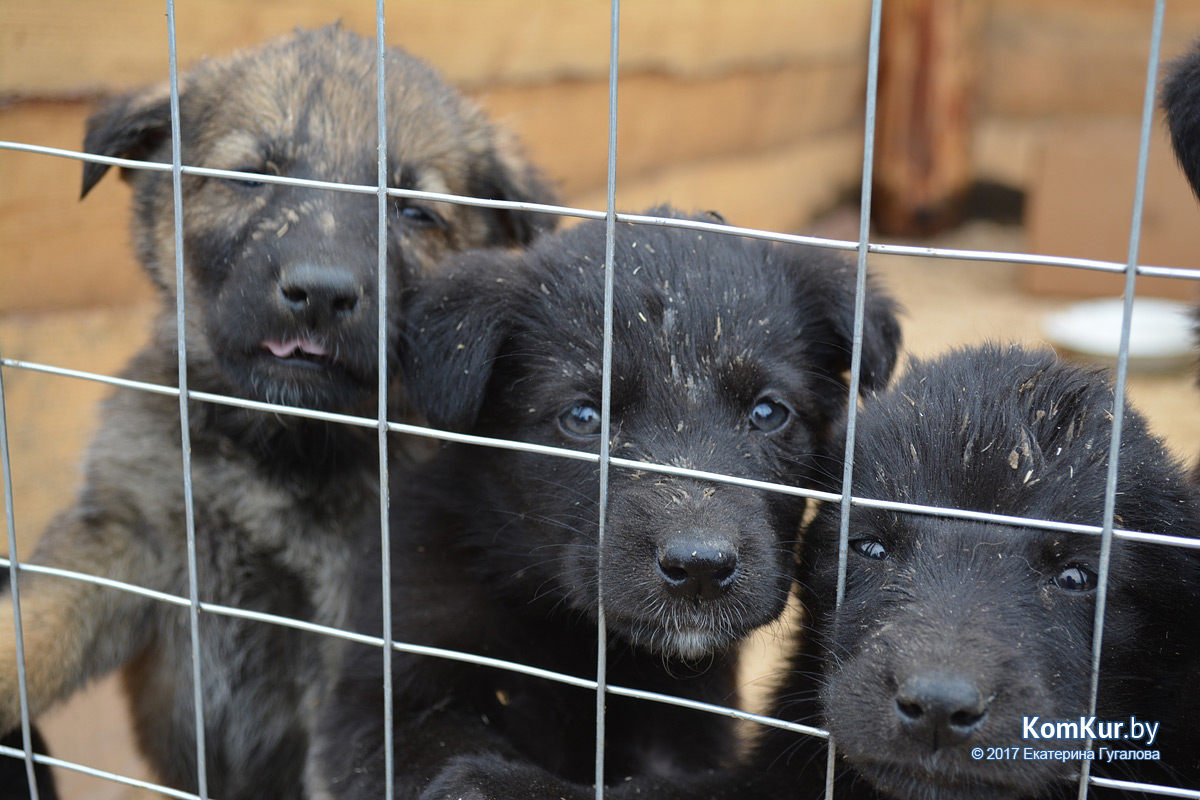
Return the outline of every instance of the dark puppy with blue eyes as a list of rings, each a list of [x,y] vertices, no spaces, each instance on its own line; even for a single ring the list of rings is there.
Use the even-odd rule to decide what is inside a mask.
[[[1077,723],[1087,717],[1101,540],[1098,535],[1060,532],[855,506],[851,511],[845,600],[835,609],[840,508],[825,504],[804,535],[799,585],[811,625],[778,694],[777,716],[830,729],[839,753],[835,797],[959,800],[1076,797],[1079,760],[1036,756],[1087,748],[1089,742],[1052,723]],[[1114,394],[1108,375],[1059,362],[1050,352],[992,345],[956,351],[932,361],[915,363],[890,391],[865,401],[855,439],[854,496],[1091,525],[1102,523]],[[1121,737],[1094,741],[1092,775],[1200,789],[1200,709],[1194,688],[1200,679],[1200,550],[1134,542],[1114,539],[1109,575],[1096,725],[1083,729],[1103,738],[1113,722],[1122,722]],[[1195,538],[1200,512],[1185,470],[1127,405],[1119,460],[1116,527]],[[756,760],[776,777],[752,796],[821,797],[824,781],[826,743],[774,730],[760,744]],[[1106,762],[1100,748],[1157,758]]]
[[[602,596],[610,639],[608,682],[718,703],[735,703],[736,644],[750,631],[779,617],[788,598],[803,500],[777,493],[617,466],[611,467],[603,546],[597,547],[599,481],[595,462],[451,443],[418,475],[400,475],[393,483],[391,603],[396,640],[506,659],[589,679],[596,674],[598,591]],[[793,485],[812,484],[832,432],[846,405],[854,300],[854,270],[824,252],[677,228],[617,226],[611,409],[611,453],[621,458]],[[604,224],[588,221],[517,254],[468,254],[418,289],[404,316],[411,321],[404,379],[415,403],[438,428],[596,453],[599,448],[603,324]],[[595,766],[595,693],[502,670],[398,652],[394,657],[396,796],[591,797]],[[719,765],[736,752],[728,719],[610,696],[607,702],[607,780],[622,792],[630,775],[670,778]],[[325,710],[314,752],[318,796],[378,798],[384,784],[380,650],[353,651]],[[862,380],[865,387],[882,387],[892,370],[900,337],[893,302],[872,286],[868,293]],[[362,597],[358,623],[364,631],[379,631],[381,598]],[[378,553],[365,560],[365,586],[378,586]]]
[[[377,201],[374,196],[188,174],[182,177],[182,241],[187,309],[186,351],[189,389],[346,414],[377,414],[379,306]],[[190,457],[199,600],[335,626],[346,621],[362,519],[378,518],[378,439],[370,429],[196,401],[190,402]],[[187,165],[358,184],[377,182],[376,47],[348,31],[333,27],[288,36],[230,57],[206,60],[180,78],[181,161]],[[30,704],[35,716],[97,676],[122,668],[142,750],[165,784],[193,792],[198,789],[191,628],[188,609],[97,584],[26,572],[19,581]],[[121,388],[104,404],[79,497],[49,526],[30,560],[187,598],[190,589],[179,402],[172,396]],[[208,792],[223,800],[301,797],[310,719],[337,653],[337,640],[235,616],[203,613],[199,633]],[[552,195],[503,133],[421,61],[395,48],[387,52],[388,184],[396,186],[511,200],[548,200]],[[541,229],[536,220],[520,214],[394,199],[388,208],[386,265],[393,288],[385,325],[397,326],[399,285],[408,275],[433,271],[447,254],[470,247],[524,245]],[[133,233],[141,261],[160,291],[161,311],[149,340],[123,373],[129,379],[169,386],[177,384],[174,204],[170,172],[125,170],[134,191]],[[164,163],[171,160],[170,102],[164,85],[111,99],[89,122],[84,145],[88,152]],[[20,724],[13,613],[0,608],[0,737]],[[104,176],[108,165],[85,166],[84,194]]]

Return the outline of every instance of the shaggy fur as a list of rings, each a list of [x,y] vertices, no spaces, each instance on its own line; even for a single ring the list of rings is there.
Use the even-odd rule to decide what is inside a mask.
[[[1200,41],[1196,41],[1188,53],[1170,65],[1160,95],[1160,102],[1164,111],[1170,132],[1173,149],[1195,195],[1200,199]],[[1200,343],[1200,304],[1192,308],[1194,342]],[[1200,485],[1200,460],[1193,467],[1193,480]],[[1200,371],[1196,372],[1196,380],[1200,385]]]
[[[838,745],[837,797],[961,800],[1076,797],[1078,762],[975,758],[973,748],[1083,749],[1082,739],[1023,739],[1023,716],[1070,722],[1087,713],[1100,537],[854,507],[851,512],[849,562],[844,603],[835,611],[839,507],[823,507],[805,535],[801,556],[800,595],[812,622],[778,697],[776,713],[787,719],[829,727]],[[1093,525],[1102,521],[1114,392],[1106,375],[1058,362],[1048,351],[986,345],[915,364],[891,390],[865,403],[856,439],[853,495]],[[1200,678],[1200,551],[1114,539],[1108,586],[1097,720],[1160,722],[1154,745],[1162,761],[1093,763],[1092,775],[1200,788],[1200,743],[1194,687]],[[1126,407],[1119,464],[1115,525],[1124,529],[1196,537],[1200,510],[1185,471],[1137,413]],[[819,797],[824,780],[825,743],[775,731],[767,736],[757,757],[800,797]],[[1145,742],[1095,741],[1093,748],[1140,748]]]
[[[1200,42],[1196,42],[1189,52],[1168,67],[1168,73],[1160,94],[1160,102],[1165,112],[1174,150],[1192,188],[1200,198]]]
[[[610,639],[608,681],[718,703],[734,702],[736,644],[751,630],[774,620],[786,605],[803,500],[777,493],[612,466],[603,544],[597,547],[599,472],[595,463],[450,443],[421,474],[400,476],[393,484],[391,601],[396,640],[493,656],[587,678],[595,675],[597,597],[602,595]],[[832,428],[846,407],[854,292],[853,270],[821,251],[671,228],[619,225],[616,239],[611,438],[613,456],[799,486],[811,483]],[[405,375],[416,405],[439,428],[593,452],[598,452],[603,328],[604,225],[586,222],[516,255],[470,254],[418,290],[405,316],[412,323]],[[594,772],[594,693],[510,672],[403,653],[394,655],[397,797],[591,797]],[[607,702],[607,780],[618,794],[631,788],[626,776],[676,776],[722,763],[736,750],[728,719],[610,696]],[[314,773],[322,797],[378,798],[384,781],[380,650],[366,647],[352,651],[320,724]],[[900,338],[893,302],[872,286],[867,299],[863,386],[880,387],[890,375]],[[376,591],[359,605],[362,631],[378,631],[382,601]],[[378,564],[366,559],[363,585],[379,586]]]
[[[187,358],[190,389],[348,413],[376,414],[377,208],[375,197],[188,175],[183,178],[183,241],[188,309]],[[200,600],[336,626],[345,624],[362,521],[378,507],[376,435],[359,429],[193,401],[189,427]],[[185,164],[353,183],[376,182],[375,48],[373,44],[336,27],[284,37],[252,51],[204,62],[181,78],[182,159]],[[106,671],[123,668],[141,747],[166,784],[194,792],[197,786],[189,616],[186,609],[119,590],[30,574],[21,579],[30,700],[35,715]],[[44,532],[33,561],[188,596],[179,408],[176,398],[122,389],[105,402],[78,499]],[[199,622],[209,794],[224,800],[299,797],[313,705],[338,654],[335,640],[218,614],[202,614]],[[507,138],[422,62],[394,48],[387,55],[389,185],[496,198],[546,201],[550,195]],[[538,220],[500,212],[397,199],[390,207],[388,262],[394,288],[410,273],[429,271],[448,253],[466,247],[525,243],[538,231]],[[134,189],[133,233],[140,259],[161,291],[163,310],[149,342],[125,369],[125,377],[171,386],[177,381],[172,187],[169,174],[132,169],[123,173]],[[169,102],[164,86],[114,99],[89,121],[84,147],[92,153],[170,161]],[[0,733],[19,723],[11,611],[0,612]],[[85,195],[108,167],[89,163],[84,172]]]

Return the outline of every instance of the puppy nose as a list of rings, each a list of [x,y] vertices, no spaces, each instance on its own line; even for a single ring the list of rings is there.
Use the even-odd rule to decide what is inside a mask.
[[[658,548],[657,566],[668,592],[675,597],[686,598],[715,599],[724,594],[732,584],[738,567],[738,557],[736,549],[728,539],[705,531],[695,530],[674,537]]]
[[[905,732],[912,738],[932,745],[935,750],[938,746],[961,743],[981,727],[988,714],[988,700],[973,679],[954,671],[934,671],[915,674],[902,682],[895,695],[895,711]]]
[[[311,263],[300,263],[284,268],[279,281],[279,297],[284,307],[296,314],[310,317],[313,322],[331,321],[350,315],[356,310],[363,293],[362,287],[355,275],[345,268]]]

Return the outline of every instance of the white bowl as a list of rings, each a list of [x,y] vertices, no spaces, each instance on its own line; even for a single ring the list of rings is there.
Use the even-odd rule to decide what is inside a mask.
[[[1129,367],[1142,371],[1171,371],[1185,368],[1195,362],[1195,340],[1190,306],[1186,303],[1146,297],[1134,299],[1129,344]],[[1119,349],[1124,303],[1122,299],[1104,299],[1077,303],[1064,310],[1046,315],[1043,321],[1043,333],[1055,347],[1107,362],[1115,363]]]

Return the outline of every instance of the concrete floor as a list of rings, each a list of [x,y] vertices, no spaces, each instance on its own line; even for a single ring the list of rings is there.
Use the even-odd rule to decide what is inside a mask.
[[[992,339],[1039,342],[1041,316],[1064,305],[1062,300],[1030,297],[1017,289],[1017,266],[894,257],[872,257],[871,265],[906,309],[904,324],[907,352],[920,356],[933,355],[952,345]],[[27,553],[53,512],[69,503],[79,480],[80,455],[95,424],[94,407],[107,390],[98,384],[6,369],[3,378],[13,466],[14,504],[20,548]],[[7,357],[113,374],[143,340],[153,309],[147,305],[133,308],[27,316],[11,315],[0,321],[0,351]],[[54,755],[127,776],[151,778],[133,749],[121,698],[113,678],[99,682],[41,720]],[[1200,391],[1195,388],[1190,370],[1131,376],[1129,386],[1131,401],[1189,462],[1200,452]],[[1021,252],[1025,248],[1021,229],[974,222],[938,240],[940,246]],[[781,643],[788,637],[787,626],[775,625],[761,634],[748,650],[745,686],[753,704],[767,685]],[[104,780],[62,772],[59,789],[68,800],[103,800],[156,796]],[[821,234],[856,239],[857,216],[847,213],[826,219],[819,229]]]

